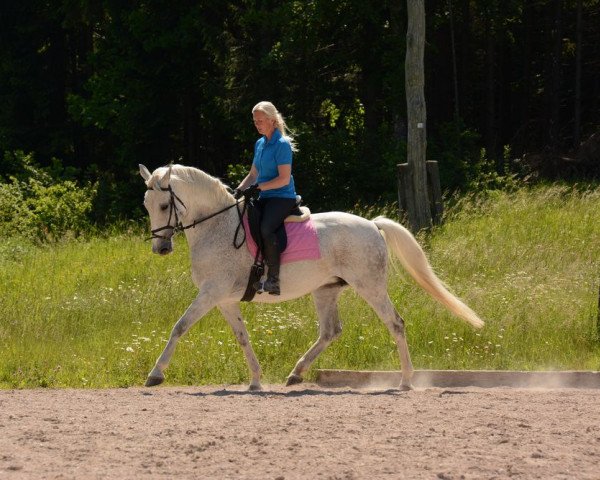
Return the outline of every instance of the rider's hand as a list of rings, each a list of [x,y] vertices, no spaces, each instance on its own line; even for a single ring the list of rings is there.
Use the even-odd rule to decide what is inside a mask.
[[[244,190],[243,194],[246,199],[250,198],[257,197],[260,192],[260,189],[258,188],[258,184],[254,184]]]

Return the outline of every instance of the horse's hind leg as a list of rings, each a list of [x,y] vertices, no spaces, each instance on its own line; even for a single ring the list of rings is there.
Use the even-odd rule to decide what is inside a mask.
[[[374,291],[370,288],[356,288],[357,291],[372,307],[385,324],[396,342],[400,357],[402,373],[401,388],[407,390],[412,388],[411,380],[414,372],[410,356],[406,338],[404,321],[395,309],[386,291],[378,290]]]
[[[338,313],[337,305],[337,301],[344,285],[338,284],[324,285],[313,292],[313,296],[319,321],[319,338],[303,356],[301,357],[288,377],[286,385],[291,385],[303,382],[303,375],[318,356],[331,342],[341,334],[342,328]]]
[[[243,351],[250,370],[252,379],[248,389],[253,391],[262,389],[260,381],[261,373],[261,368],[250,343],[248,334],[241,313],[238,302],[222,304],[217,306],[231,327]]]

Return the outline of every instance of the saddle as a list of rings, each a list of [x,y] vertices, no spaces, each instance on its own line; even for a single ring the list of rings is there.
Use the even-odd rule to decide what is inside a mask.
[[[264,264],[262,260],[264,258],[263,243],[260,231],[261,211],[250,198],[247,205],[247,216],[250,233],[255,243],[258,247],[255,259],[251,269],[246,290],[241,301],[251,301],[258,290],[253,286],[260,280],[264,273]],[[307,221],[310,217],[310,211],[307,207],[301,206],[301,195],[296,195],[296,204],[290,215],[284,219],[284,223],[275,231],[277,237],[280,254],[284,252],[287,246],[287,233],[285,227],[285,223],[293,222],[298,223]]]
[[[301,205],[302,199],[300,195],[296,195],[296,204],[289,216],[285,218],[284,223],[279,226],[275,233],[277,237],[280,253],[284,252],[287,246],[287,236],[285,227],[285,223],[299,223],[307,221],[310,217],[310,210],[306,207]],[[254,241],[258,245],[261,256],[264,257],[263,250],[263,244],[260,232],[260,222],[262,212],[256,206],[253,201],[249,201],[247,210],[249,230]]]

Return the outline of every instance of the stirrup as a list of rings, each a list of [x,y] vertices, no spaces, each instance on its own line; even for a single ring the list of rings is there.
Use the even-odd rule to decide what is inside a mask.
[[[280,295],[280,288],[279,281],[275,281],[268,277],[267,280],[257,282],[255,285],[256,293],[261,294],[266,292],[272,295]]]
[[[253,288],[255,289],[257,294],[261,294],[265,292],[264,287],[265,280],[259,280],[253,284]]]

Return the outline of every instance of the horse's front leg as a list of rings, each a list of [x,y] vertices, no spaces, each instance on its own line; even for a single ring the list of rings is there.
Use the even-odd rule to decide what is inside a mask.
[[[168,366],[178,341],[194,324],[212,308],[214,307],[216,303],[213,297],[207,289],[202,289],[196,298],[177,322],[173,328],[168,342],[149,375],[146,381],[145,386],[149,387],[161,384],[164,380],[164,371]]]
[[[261,374],[261,370],[260,365],[250,343],[248,334],[240,311],[239,302],[219,304],[218,307],[226,320],[231,327],[237,340],[243,351],[251,374],[251,382],[248,390],[255,391],[262,389],[260,380]]]

